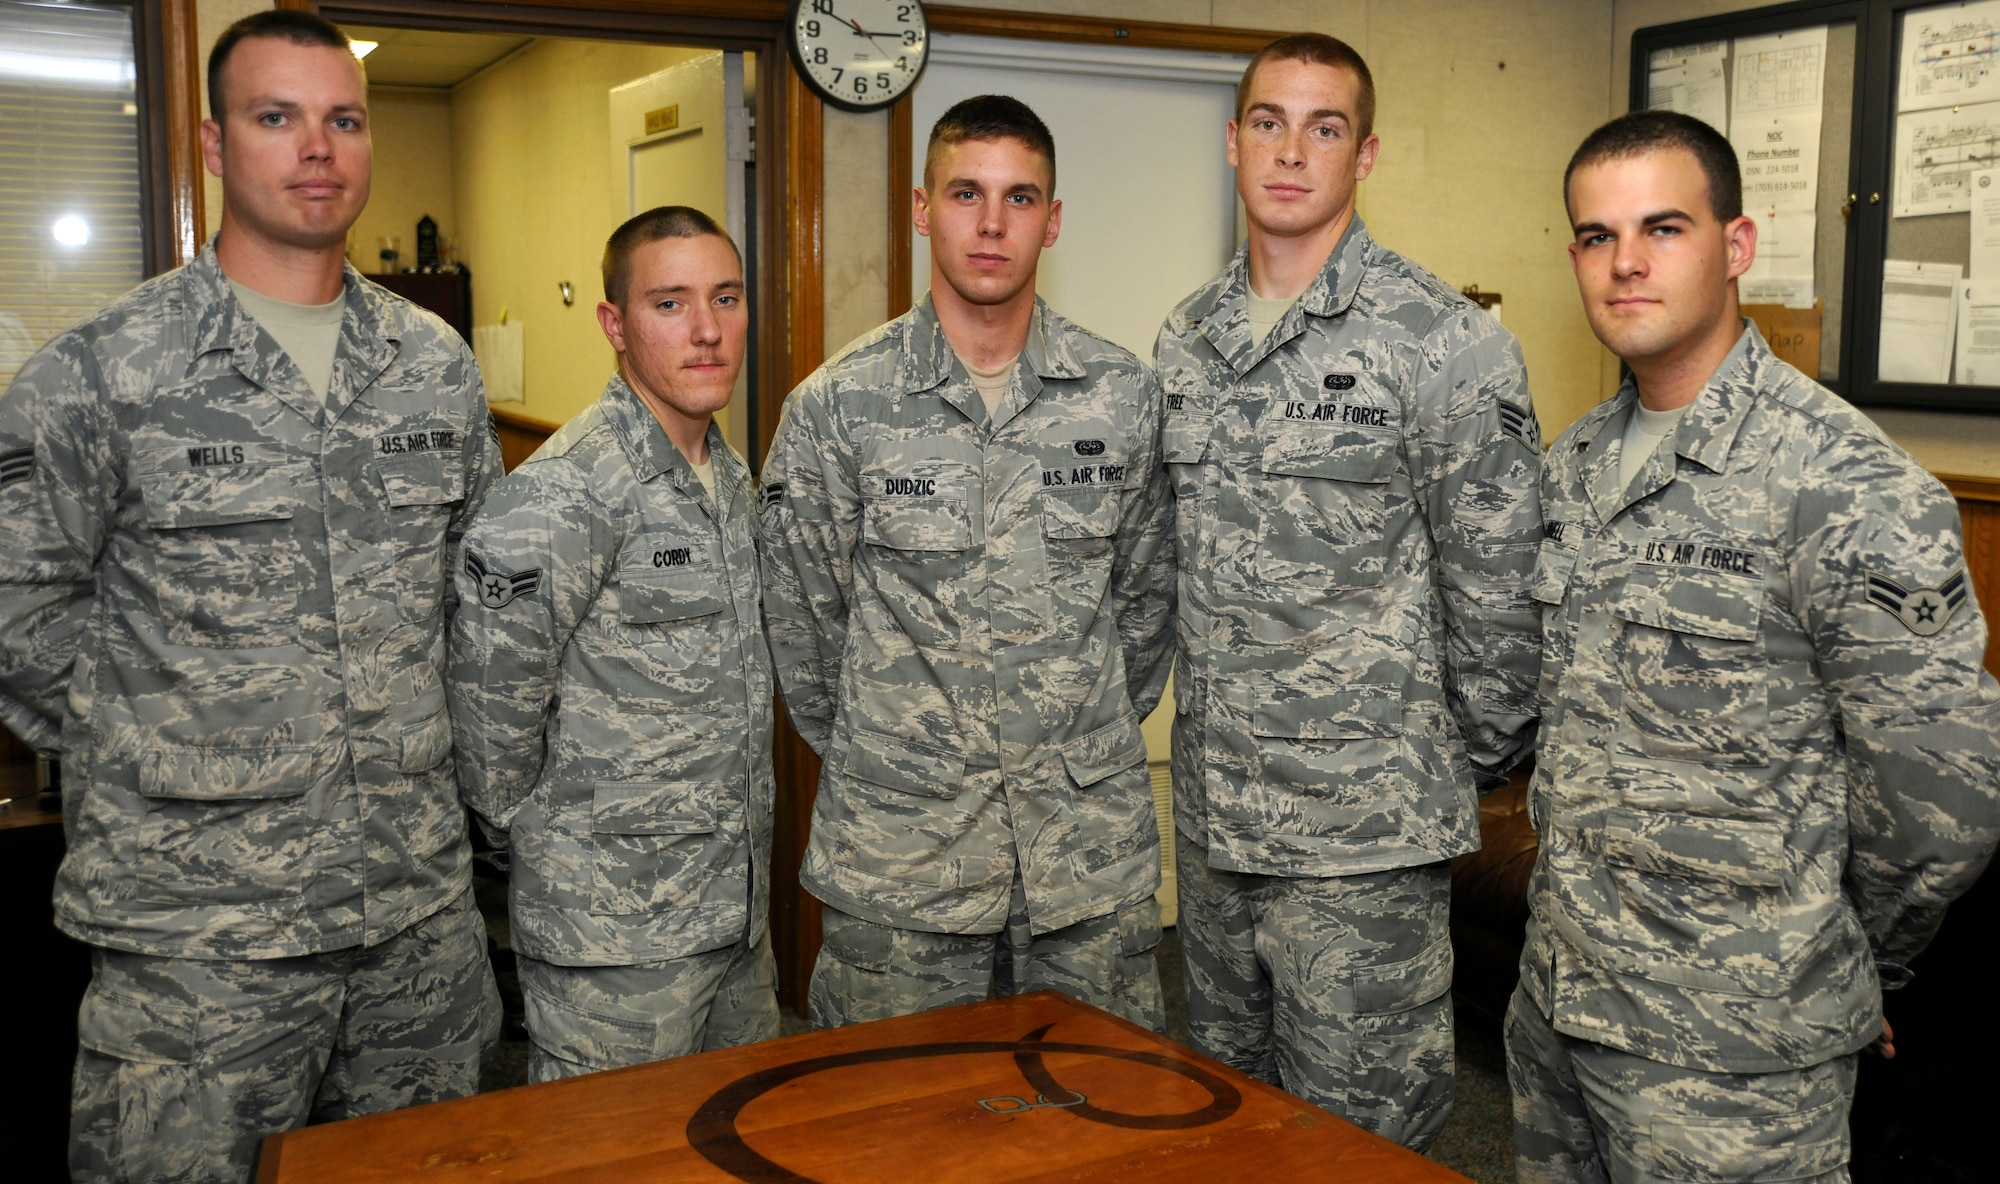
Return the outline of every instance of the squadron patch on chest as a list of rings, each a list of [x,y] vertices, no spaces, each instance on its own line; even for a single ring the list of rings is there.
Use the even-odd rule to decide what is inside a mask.
[[[1941,631],[1968,596],[1968,576],[1963,566],[1936,587],[1910,587],[1891,577],[1871,570],[1866,572],[1865,596],[1868,602],[1884,609],[1919,636],[1931,636]]]
[[[28,479],[32,476],[34,465],[34,450],[30,447],[0,452],[0,489]]]
[[[1711,543],[1686,540],[1652,539],[1645,543],[1640,562],[1656,566],[1705,569],[1752,579],[1761,579],[1763,572],[1761,558],[1758,552]]]
[[[465,560],[465,570],[474,580],[479,590],[480,603],[489,608],[503,608],[518,597],[531,594],[538,589],[542,578],[542,571],[538,568],[512,573],[489,568],[477,553],[467,549]]]

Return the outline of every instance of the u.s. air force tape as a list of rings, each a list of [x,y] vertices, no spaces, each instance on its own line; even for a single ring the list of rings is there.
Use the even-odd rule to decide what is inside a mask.
[[[1968,576],[1962,565],[1948,578],[1935,587],[1909,587],[1889,576],[1871,570],[1866,572],[1865,596],[1868,602],[1887,611],[1918,636],[1928,636],[1938,633],[1967,599]]]
[[[520,596],[533,593],[540,585],[542,573],[538,567],[513,574],[489,568],[477,553],[467,549],[465,560],[465,569],[479,587],[480,601],[484,606],[495,609],[504,607]]]

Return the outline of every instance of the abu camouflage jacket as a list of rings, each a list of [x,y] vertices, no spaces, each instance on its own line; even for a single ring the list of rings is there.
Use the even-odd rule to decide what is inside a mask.
[[[767,621],[778,678],[795,726],[825,761],[801,880],[835,908],[882,923],[941,932],[998,932],[1018,866],[1036,933],[1100,916],[1150,895],[1159,883],[1159,843],[1139,722],[1161,695],[1172,606],[1171,504],[1158,460],[1159,387],[1135,357],[1038,306],[1011,388],[993,418],[950,348],[929,300],[850,346],[791,394],[763,481]]]
[[[1297,877],[1349,875],[1438,862],[1479,846],[1475,779],[1495,785],[1532,742],[1538,647],[1527,589],[1539,537],[1539,437],[1517,342],[1499,323],[1429,273],[1374,243],[1357,217],[1322,271],[1259,347],[1247,324],[1248,263],[1245,252],[1167,316],[1155,350],[1167,402],[1163,448],[1177,503],[1180,575],[1173,781],[1177,827],[1220,869]]]
[[[68,850],[55,887],[57,925],[91,944],[173,957],[272,958],[378,942],[437,911],[469,886],[469,847],[454,775],[442,680],[444,629],[456,606],[444,566],[463,524],[499,473],[499,454],[471,352],[441,321],[346,270],[346,310],[328,398],[323,399],[234,299],[210,245],[194,263],[149,282],[52,342],[25,365],[0,403],[0,702],[7,725],[42,750],[62,752]]]
[[[1573,425],[1549,450],[1542,487],[1546,531],[1534,582],[1545,634],[1542,744],[1529,804],[1540,841],[1522,975],[1527,994],[1562,1033],[1705,1072],[1768,1072],[1808,1066],[1865,1046],[1882,1030],[1879,985],[1900,986],[1952,900],[1974,882],[2000,835],[2000,688],[1981,667],[1988,634],[1967,574],[1957,509],[1948,492],[1863,416],[1774,356],[1753,326],[1749,328],[1630,489],[1617,485],[1622,436],[1638,396],[1632,383]]]
[[[557,432],[501,483],[467,533],[456,570],[463,607],[451,632],[448,686],[467,802],[510,838],[513,944],[530,957],[565,965],[629,965],[685,956],[763,935],[766,925],[773,798],[771,670],[760,618],[753,481],[713,423],[707,439],[716,485],[714,499],[631,386],[614,375],[600,400]]]

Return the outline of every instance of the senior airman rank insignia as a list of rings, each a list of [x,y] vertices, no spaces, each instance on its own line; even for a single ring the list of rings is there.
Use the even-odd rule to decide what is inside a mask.
[[[539,568],[513,573],[490,569],[475,552],[467,549],[464,568],[478,585],[481,603],[488,608],[503,608],[519,596],[533,593],[540,585],[542,573]]]
[[[20,448],[0,453],[0,488],[29,478],[33,474],[34,460],[34,450],[30,448]]]
[[[1909,587],[1890,577],[1871,570],[1866,573],[1866,600],[1894,616],[1916,635],[1929,636],[1938,633],[1968,597],[1968,576],[1962,565],[1952,576],[1935,587]]]

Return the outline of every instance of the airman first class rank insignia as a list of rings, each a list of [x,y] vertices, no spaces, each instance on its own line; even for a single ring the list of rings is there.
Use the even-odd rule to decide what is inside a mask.
[[[1504,402],[1499,402],[1498,407],[1502,431],[1533,450],[1539,447],[1539,425],[1534,413],[1514,407]]]
[[[32,475],[34,463],[34,450],[30,448],[21,448],[0,453],[0,488],[28,479]]]
[[[1916,635],[1929,636],[1938,633],[1966,600],[1968,578],[1963,566],[1937,587],[1908,587],[1890,577],[1871,570],[1866,573],[1866,600],[1894,616]]]
[[[540,569],[531,569],[518,573],[508,573],[489,569],[478,555],[467,549],[464,568],[479,586],[481,604],[491,608],[502,608],[519,596],[533,593],[539,586],[542,574]]]

